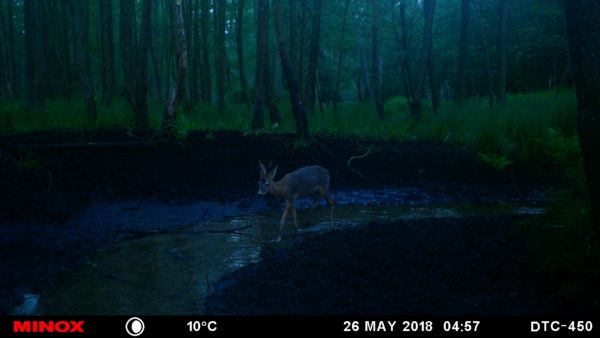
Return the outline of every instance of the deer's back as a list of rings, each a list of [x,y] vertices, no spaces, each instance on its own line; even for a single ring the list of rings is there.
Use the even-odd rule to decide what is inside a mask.
[[[314,194],[318,192],[318,189],[323,189],[326,194],[329,190],[329,182],[330,178],[327,169],[319,166],[307,166],[298,169],[286,175],[287,182],[288,186],[287,189],[289,197],[293,196],[300,197]]]

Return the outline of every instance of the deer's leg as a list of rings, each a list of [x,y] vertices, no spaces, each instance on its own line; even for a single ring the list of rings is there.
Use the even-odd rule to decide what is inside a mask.
[[[291,207],[293,217],[294,221],[294,225],[296,229],[297,230],[298,230],[297,217],[296,209],[294,204],[296,203],[292,202]]]
[[[334,228],[334,217],[333,213],[335,204],[335,202],[329,195],[325,195],[324,197],[326,200],[329,206],[330,212],[330,227],[333,228]]]
[[[288,217],[289,211],[291,204],[287,202],[280,222],[280,226],[279,233],[277,239],[277,241],[281,241],[281,237],[282,231]]]
[[[317,196],[313,196],[311,199],[311,205],[309,213],[309,218],[312,219],[313,212],[318,200],[318,198]]]

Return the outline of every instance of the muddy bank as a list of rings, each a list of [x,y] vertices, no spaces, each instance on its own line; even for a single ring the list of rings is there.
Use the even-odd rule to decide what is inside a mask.
[[[562,304],[546,281],[538,275],[523,236],[519,233],[517,224],[523,218],[516,216],[449,218],[373,223],[357,229],[305,235],[282,245],[281,249],[266,256],[262,261],[237,270],[218,281],[206,301],[207,313],[222,315],[263,315],[268,314],[291,315],[337,314],[374,315],[475,315],[514,315],[588,313],[581,304]]]
[[[519,166],[514,166],[501,173],[496,172],[480,162],[476,154],[462,146],[425,142],[409,142],[354,140],[318,137],[308,144],[295,144],[293,135],[245,135],[235,132],[196,132],[177,144],[158,143],[150,140],[149,135],[133,136],[123,133],[97,133],[91,134],[63,133],[59,134],[43,133],[0,137],[4,156],[0,168],[0,211],[4,216],[2,221],[37,217],[43,220],[63,220],[98,199],[160,198],[165,200],[198,199],[234,200],[252,195],[256,187],[258,159],[275,161],[283,174],[305,164],[319,164],[328,168],[332,177],[332,188],[339,189],[377,188],[390,185],[401,186],[425,185],[442,189],[482,189],[492,194],[518,194],[548,181],[532,175]],[[354,156],[364,155],[370,149],[368,155],[348,161]]]

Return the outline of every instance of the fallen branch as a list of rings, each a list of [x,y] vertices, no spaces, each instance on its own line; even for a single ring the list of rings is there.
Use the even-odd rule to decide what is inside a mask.
[[[362,177],[366,179],[367,177],[359,171],[355,169],[350,166],[351,162],[356,159],[361,159],[366,157],[373,152],[372,151],[374,144],[371,144],[371,145],[364,154],[355,156],[351,156],[348,160],[346,164],[346,165],[349,169],[353,171]]]

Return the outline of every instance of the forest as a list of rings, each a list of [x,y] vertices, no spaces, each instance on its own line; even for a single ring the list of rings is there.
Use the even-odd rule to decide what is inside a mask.
[[[348,131],[350,123],[360,134],[362,121],[379,132],[379,125],[394,124],[393,128],[407,128],[399,116],[408,109],[412,118],[418,120],[422,114],[445,112],[453,102],[469,110],[472,98],[480,104],[486,99],[492,107],[504,103],[509,95],[528,94],[530,99],[544,102],[544,93],[560,94],[570,83],[562,5],[560,1],[353,1],[169,1],[2,1],[1,62],[2,131],[11,132],[47,129],[158,128],[164,115],[165,103],[175,91],[181,104],[178,129],[296,129],[299,133]],[[389,131],[386,135],[400,137],[402,133]]]
[[[12,231],[13,222],[57,223],[80,227],[72,216],[84,209],[97,211],[98,200],[136,200],[149,197],[181,201],[194,197],[205,201],[241,201],[254,194],[258,161],[273,162],[287,171],[316,162],[329,166],[335,198],[351,209],[370,198],[382,204],[409,205],[401,187],[416,186],[426,206],[474,204],[493,220],[483,220],[471,215],[463,222],[444,217],[448,222],[465,227],[472,237],[489,235],[474,229],[476,225],[495,233],[490,240],[506,240],[495,228],[505,223],[513,225],[526,243],[515,252],[533,259],[524,270],[539,272],[563,305],[553,313],[598,311],[598,226],[600,222],[600,162],[596,156],[600,141],[600,2],[579,0],[64,0],[0,0],[0,167],[2,194],[0,211],[5,213],[6,248],[19,247],[17,239],[39,229]],[[21,272],[14,263],[0,295],[0,313],[7,312],[22,300],[23,286],[48,273],[52,276],[40,286],[24,288],[34,293],[69,294],[46,268]],[[89,247],[73,256],[90,255],[105,244],[180,229],[168,220],[169,225],[133,225],[115,235],[79,230],[72,240],[94,236]],[[231,306],[230,293],[251,292],[250,285],[243,284],[228,294],[207,293],[205,311],[212,313],[263,313],[259,308]],[[515,307],[517,313],[534,313],[545,304],[525,299]],[[331,308],[343,313],[371,313],[370,307],[336,308],[334,299]],[[426,306],[398,310],[389,303],[383,309],[429,313]],[[496,214],[513,204],[527,214]],[[253,196],[249,209],[253,215],[265,211]],[[248,273],[251,278],[271,273],[274,266]],[[132,207],[154,209],[156,220],[171,214],[145,205]],[[41,313],[53,313],[53,301],[46,301]],[[355,189],[370,189],[369,197],[353,195]],[[184,313],[177,305],[159,312]],[[284,304],[264,311],[281,314]],[[463,314],[473,310],[467,307],[448,310]],[[91,313],[76,306],[62,310]],[[67,252],[75,267],[83,263]],[[217,208],[219,217],[235,216]],[[301,250],[326,250],[315,245]],[[279,210],[279,206],[268,201],[269,209]],[[212,220],[208,210],[200,218]],[[498,263],[513,262],[508,255]],[[234,235],[245,227],[222,234]],[[518,269],[503,272],[519,275]],[[110,307],[97,306],[99,313]]]

